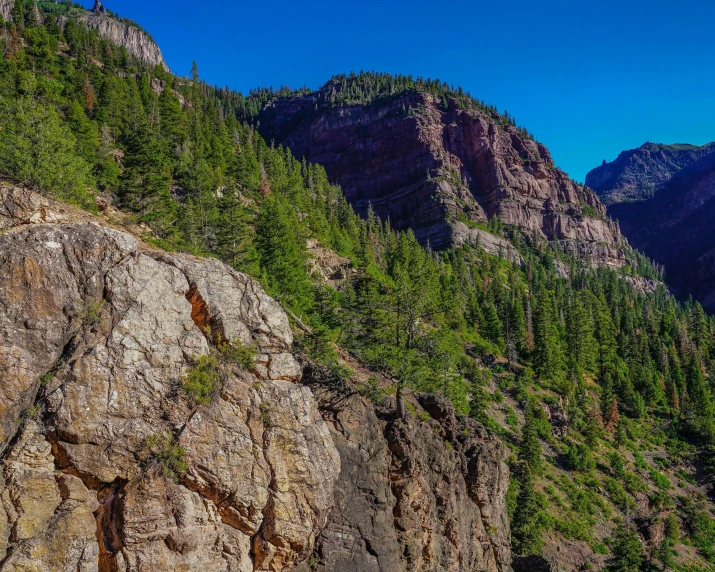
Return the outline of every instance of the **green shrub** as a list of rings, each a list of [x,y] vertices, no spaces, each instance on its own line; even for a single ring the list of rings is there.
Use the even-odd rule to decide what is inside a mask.
[[[241,369],[248,370],[253,367],[256,350],[254,345],[245,345],[239,340],[233,340],[232,342],[219,345],[219,350],[226,360],[240,367]]]
[[[176,481],[185,475],[188,468],[185,450],[179,445],[175,443],[174,438],[169,432],[163,432],[152,435],[145,440],[145,445],[152,457],[161,467],[162,474],[166,477]]]
[[[105,302],[104,298],[94,303],[90,303],[86,305],[82,312],[82,320],[85,326],[92,327],[98,324],[100,320],[102,308],[104,307]]]
[[[218,386],[221,378],[220,367],[217,357],[213,354],[201,356],[195,361],[195,365],[189,370],[185,376],[182,388],[185,394],[197,404],[204,404],[210,402],[212,393]]]
[[[680,532],[679,527],[678,520],[675,514],[671,511],[664,520],[664,533],[666,538],[674,542],[678,542],[680,538]]]
[[[658,488],[662,490],[667,490],[672,488],[672,485],[667,477],[652,467],[649,472],[651,477]]]
[[[635,508],[635,504],[630,495],[626,491],[621,482],[610,477],[606,477],[604,480],[604,486],[608,492],[611,500],[621,511],[632,510]]]
[[[648,491],[650,489],[645,482],[638,474],[631,472],[625,472],[623,476],[623,481],[628,491],[632,494],[636,494],[642,492]]]
[[[383,387],[378,378],[374,377],[370,377],[366,382],[357,384],[357,389],[358,393],[376,405],[380,405],[391,392],[391,387]]]
[[[567,462],[568,466],[571,470],[583,472],[590,472],[595,469],[596,465],[595,461],[593,458],[589,447],[584,444],[580,444],[572,443],[569,447],[566,454]]]

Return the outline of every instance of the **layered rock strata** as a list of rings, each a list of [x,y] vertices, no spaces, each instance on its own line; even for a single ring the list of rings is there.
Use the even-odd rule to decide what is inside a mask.
[[[498,115],[475,109],[463,109],[451,98],[446,109],[435,96],[415,90],[379,99],[369,104],[349,104],[333,107],[325,102],[333,86],[329,83],[317,93],[274,100],[258,116],[260,130],[266,138],[290,147],[294,154],[323,165],[334,182],[340,184],[347,198],[359,212],[366,213],[370,205],[379,216],[401,229],[412,228],[420,242],[439,248],[472,240],[472,223],[485,223],[489,217],[499,216],[505,224],[516,226],[529,236],[560,242],[563,249],[598,263],[620,267],[625,263],[624,243],[617,225],[605,218],[605,208],[590,190],[575,183],[555,166],[546,148],[525,135],[523,131],[501,121]]]

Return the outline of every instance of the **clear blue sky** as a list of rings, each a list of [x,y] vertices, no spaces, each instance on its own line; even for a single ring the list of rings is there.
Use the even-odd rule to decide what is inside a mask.
[[[157,40],[172,71],[187,76],[193,59],[197,61],[201,76],[209,82],[247,92],[251,87],[284,85],[318,87],[332,75],[361,69],[436,77],[470,91],[475,96],[508,111],[550,149],[557,165],[581,182],[590,168],[646,141],[701,144],[715,139],[715,3],[710,0],[562,0],[430,0],[300,0],[247,1],[239,0],[104,0],[106,7],[143,25]]]

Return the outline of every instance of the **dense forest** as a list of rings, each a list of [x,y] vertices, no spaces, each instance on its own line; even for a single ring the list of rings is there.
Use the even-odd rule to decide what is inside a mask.
[[[53,3],[40,3],[39,19],[32,2],[15,1],[12,23],[3,23],[0,65],[0,165],[4,179],[32,186],[93,211],[98,195],[113,202],[146,230],[145,240],[163,248],[216,257],[253,276],[303,324],[297,343],[300,350],[346,379],[352,374],[340,361],[337,347],[346,349],[363,365],[395,381],[389,386],[375,382],[358,388],[373,401],[395,394],[400,416],[410,414],[402,396],[415,391],[444,393],[460,413],[476,418],[513,448],[511,501],[513,548],[518,554],[539,554],[545,529],[588,543],[596,553],[608,553],[610,571],[677,568],[675,547],[684,543],[696,548],[704,566],[715,566],[715,525],[704,497],[680,494],[665,472],[681,471],[684,482],[695,477],[682,468],[697,456],[704,474],[715,471],[715,418],[713,414],[715,372],[713,322],[697,302],[678,303],[661,284],[654,293],[641,293],[621,271],[591,267],[494,220],[489,231],[511,241],[526,261],[522,267],[468,245],[439,252],[420,247],[411,232],[397,232],[373,215],[358,217],[322,169],[262,140],[249,121],[264,104],[288,91],[258,90],[246,96],[204,84],[195,65],[191,78],[178,78],[161,67],[149,68],[70,18],[60,28]],[[333,77],[330,99],[317,105],[369,101],[410,89],[426,90],[453,104],[497,111],[438,81],[362,73]],[[305,241],[311,238],[349,259],[355,272],[334,289],[312,271]],[[666,528],[665,538],[650,552],[643,548],[628,517],[643,492]],[[543,405],[560,406],[569,421],[565,435],[554,437]],[[597,523],[618,521],[609,540],[598,535]],[[657,464],[644,460],[643,450],[668,451]],[[556,261],[569,269],[569,278],[559,277]],[[641,259],[642,274],[655,275]]]

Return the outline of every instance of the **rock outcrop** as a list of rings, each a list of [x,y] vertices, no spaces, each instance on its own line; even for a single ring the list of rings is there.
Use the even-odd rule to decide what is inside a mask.
[[[715,145],[711,144],[703,147],[647,144],[636,150],[622,153],[616,161],[591,172],[589,178],[603,177],[603,185],[598,187],[599,193],[610,200],[609,214],[619,221],[624,234],[632,245],[645,253],[665,268],[665,280],[680,297],[687,298],[690,294],[711,309],[715,309],[715,237],[712,222],[715,218]],[[602,176],[607,170],[610,174],[608,178]]]
[[[333,487],[340,471],[340,459],[309,388],[297,383],[302,373],[290,350],[292,335],[285,312],[253,280],[215,261],[151,250],[126,233],[105,226],[25,190],[0,186],[0,379],[0,449],[0,570],[287,570],[310,555],[334,505]],[[198,356],[208,355],[219,338],[255,345],[255,364],[248,371],[222,357],[218,362],[219,383],[209,403],[198,405],[182,391],[182,380]]]
[[[0,0],[0,13],[5,21],[11,21],[11,11],[14,5],[14,0]]]
[[[351,572],[426,571],[510,571],[510,537],[505,498],[509,480],[505,448],[473,420],[456,415],[450,404],[442,398],[418,394],[412,405],[414,413],[405,420],[396,419],[389,408],[377,407],[338,381],[327,383],[321,370],[308,367],[304,379],[313,390],[341,458],[342,469],[335,491],[335,509],[326,527],[317,539],[312,570]],[[300,572],[310,569],[304,564]]]
[[[151,66],[161,65],[166,66],[160,48],[146,32],[134,24],[117,19],[107,14],[100,2],[101,8],[78,16],[79,20],[85,24],[90,30],[96,30],[99,35],[118,46],[123,46],[129,54],[136,57],[144,63]]]
[[[159,65],[166,66],[160,49],[148,33],[135,24],[125,20],[121,20],[109,15],[100,0],[96,0],[92,10],[79,13],[72,13],[71,17],[83,22],[90,30],[96,30],[100,36],[119,46],[123,46],[129,54],[136,57],[146,64],[153,66]],[[0,13],[5,21],[12,21],[11,12],[14,5],[14,0],[0,0]],[[67,20],[67,16],[61,16],[57,19],[62,26]]]
[[[333,181],[341,185],[346,197],[360,213],[366,213],[370,204],[380,218],[389,218],[395,228],[412,228],[420,242],[439,248],[465,241],[469,235],[457,223],[486,222],[489,217],[498,216],[507,224],[516,226],[530,236],[561,242],[568,251],[590,258],[596,264],[623,265],[622,237],[617,226],[605,218],[605,208],[590,190],[575,183],[555,166],[546,148],[528,137],[520,130],[500,120],[500,116],[478,109],[466,109],[448,97],[447,108],[433,95],[417,90],[380,98],[368,104],[357,103],[334,106],[329,101],[334,86],[330,82],[315,93],[286,97],[270,102],[258,117],[260,131],[265,138],[289,146],[294,154],[323,165]]]

